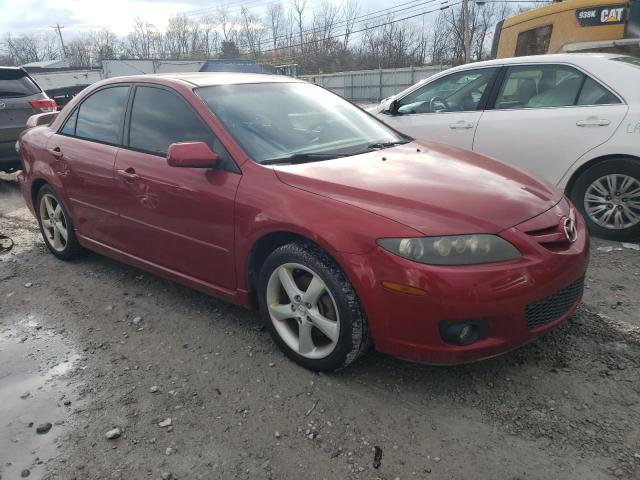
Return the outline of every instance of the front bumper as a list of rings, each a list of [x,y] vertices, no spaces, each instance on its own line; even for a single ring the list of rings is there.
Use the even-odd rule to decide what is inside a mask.
[[[447,267],[417,264],[394,255],[379,247],[365,255],[346,255],[344,260],[355,284],[366,312],[375,347],[379,351],[414,361],[436,364],[454,364],[474,361],[504,353],[532,340],[555,327],[574,313],[583,295],[580,280],[586,272],[589,254],[589,242],[585,222],[578,217],[578,238],[560,249],[556,244],[544,246],[526,233],[513,227],[500,235],[515,244],[523,254],[521,259],[508,262],[483,265]],[[439,329],[440,321],[482,319],[489,325],[489,337],[469,345],[456,345],[443,341]],[[390,290],[382,286],[382,281],[391,281],[419,288],[427,292],[426,296],[415,296]],[[538,318],[531,319],[536,307],[544,307],[561,297],[566,308],[555,309],[541,324]],[[565,294],[569,288],[572,295],[569,305]]]

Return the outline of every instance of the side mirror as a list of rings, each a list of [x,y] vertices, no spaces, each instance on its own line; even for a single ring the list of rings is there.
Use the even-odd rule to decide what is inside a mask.
[[[389,110],[388,110],[390,115],[397,115],[399,111],[400,105],[399,101],[396,99],[392,101],[389,106]]]
[[[219,155],[214,151],[204,142],[182,142],[176,143],[170,145],[167,156],[167,165],[180,168],[215,168],[220,159]]]

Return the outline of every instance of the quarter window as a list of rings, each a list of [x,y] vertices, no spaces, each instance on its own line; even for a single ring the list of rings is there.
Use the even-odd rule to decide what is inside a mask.
[[[465,71],[452,74],[434,81],[423,86],[401,99],[397,114],[434,113],[439,113],[457,111],[476,111],[496,68],[486,68]]]
[[[577,104],[580,105],[590,105],[613,104],[617,104],[621,102],[614,94],[592,79],[591,78],[587,78],[582,88]]]
[[[75,109],[73,113],[69,116],[60,132],[65,135],[75,136],[77,119],[78,115],[78,109]]]
[[[129,86],[119,86],[102,89],[91,95],[85,100],[81,104],[78,111],[75,132],[75,136],[84,139],[113,144],[120,144],[120,138],[121,125],[126,105],[129,90]]]
[[[548,52],[552,31],[552,25],[549,25],[541,27],[522,32],[518,35],[515,56],[520,56],[544,54]]]

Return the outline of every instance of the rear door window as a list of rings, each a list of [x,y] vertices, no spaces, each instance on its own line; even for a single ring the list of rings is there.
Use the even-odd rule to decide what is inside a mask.
[[[0,69],[0,97],[8,98],[29,96],[37,94],[41,92],[40,88],[32,81],[25,72],[19,69]]]
[[[103,89],[91,94],[87,99],[83,101],[78,110],[75,131],[75,136],[81,138],[115,145],[120,144],[121,127],[128,97],[129,86],[117,86]]]
[[[550,108],[555,108],[579,105],[581,106],[620,103],[619,99],[611,92],[597,82],[573,67],[564,65],[543,64],[545,65],[521,65],[508,67],[506,74],[495,103],[495,109]]]

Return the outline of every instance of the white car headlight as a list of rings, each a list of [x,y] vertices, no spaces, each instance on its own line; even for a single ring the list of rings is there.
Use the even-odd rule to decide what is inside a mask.
[[[521,257],[521,253],[512,244],[498,236],[487,234],[474,234],[472,235],[464,235],[416,238],[384,238],[377,241],[378,245],[392,253],[416,262],[435,265],[466,265],[491,263],[517,259]]]

